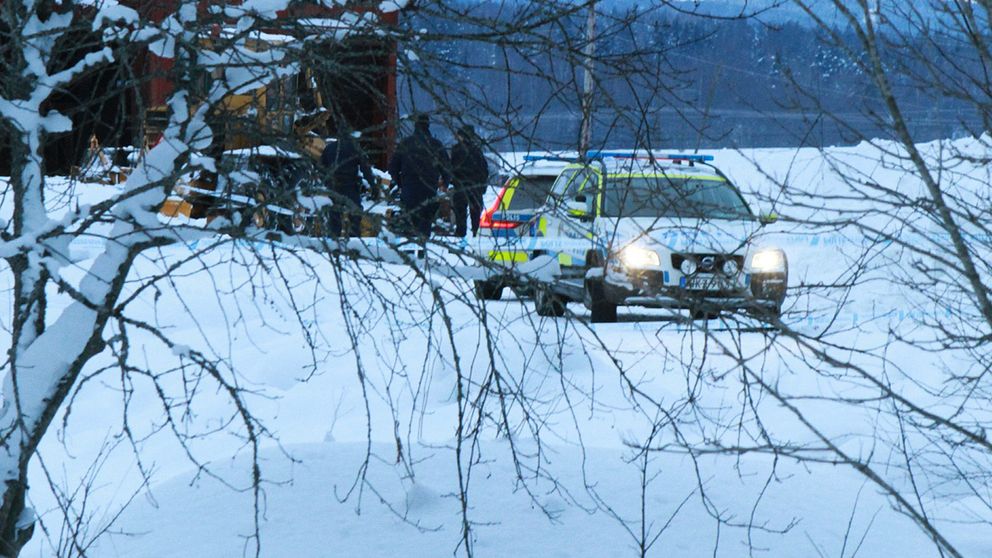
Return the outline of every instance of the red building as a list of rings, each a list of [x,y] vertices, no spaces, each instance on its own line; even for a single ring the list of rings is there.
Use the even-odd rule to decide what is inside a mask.
[[[314,54],[334,59],[334,64],[304,64],[295,84],[285,82],[279,85],[283,100],[275,104],[270,97],[278,93],[274,87],[268,88],[266,107],[254,106],[252,112],[267,111],[268,129],[274,129],[275,117],[281,114],[289,125],[283,127],[282,133],[291,133],[293,118],[299,109],[313,109],[320,105],[332,114],[322,132],[333,134],[337,123],[344,121],[353,129],[363,131],[364,146],[383,167],[396,140],[396,46],[390,39],[369,33],[359,34],[338,43],[330,43],[316,48]],[[289,40],[324,31],[350,17],[376,17],[380,28],[394,26],[398,21],[399,11],[382,12],[377,1],[354,1],[341,6],[328,7],[317,4],[295,4],[289,9],[278,14],[284,25],[277,23],[263,31],[274,36],[283,36]],[[132,118],[140,121],[148,140],[154,141],[161,128],[161,122],[156,122],[156,114],[164,116],[164,105],[175,88],[170,73],[174,62],[146,51],[138,55],[136,73],[145,77],[140,88],[140,99],[135,99]],[[128,0],[128,4],[151,21],[160,22],[176,11],[177,0]],[[236,139],[237,134],[229,134],[226,148],[246,147],[244,139]],[[201,17],[207,18],[207,7],[218,3],[201,1],[198,6]],[[223,32],[222,24],[213,24],[212,31],[215,35]],[[298,102],[285,102],[285,98],[297,95]],[[302,91],[310,91],[315,98],[307,99]]]
[[[46,173],[67,174],[73,166],[82,163],[93,136],[104,146],[141,146],[143,137],[154,140],[156,126],[160,129],[166,101],[173,90],[172,61],[160,58],[144,49],[118,55],[118,63],[105,66],[81,76],[66,88],[54,93],[42,108],[58,110],[73,121],[73,132],[47,137],[44,150]],[[352,129],[363,130],[364,146],[384,166],[396,138],[396,48],[394,43],[380,34],[365,33],[337,42],[329,41],[314,52],[315,56],[333,57],[334,64],[308,66],[298,80],[318,84],[320,105],[335,115],[318,132],[333,133],[335,123],[345,121]],[[289,37],[318,31],[317,27],[351,16],[377,17],[379,29],[397,24],[399,11],[383,12],[377,9],[378,2],[356,1],[331,8],[316,4],[294,4],[291,9],[279,14],[278,20],[264,32]],[[91,7],[77,8],[80,24],[55,44],[61,66],[68,67],[89,53],[104,47],[102,36],[90,30]],[[177,0],[122,0],[150,20],[159,23],[175,11]],[[0,134],[0,175],[9,175],[11,167],[9,139]],[[207,2],[200,2],[200,15],[207,21]],[[223,23],[208,24],[213,32],[222,33]],[[293,106],[283,106],[283,114],[298,113]],[[300,97],[300,103],[313,103]]]

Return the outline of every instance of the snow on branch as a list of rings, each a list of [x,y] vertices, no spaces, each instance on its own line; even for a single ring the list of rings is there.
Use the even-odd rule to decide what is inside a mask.
[[[13,330],[0,396],[0,484],[6,487],[0,507],[0,533],[14,532],[16,542],[0,536],[0,545],[19,546],[30,537],[31,523],[21,520],[34,514],[25,504],[27,466],[52,420],[89,360],[105,350],[107,325],[120,310],[117,305],[136,257],[146,250],[209,232],[162,226],[157,211],[178,178],[198,168],[212,168],[213,162],[204,153],[216,138],[209,122],[211,111],[229,95],[296,72],[295,67],[284,60],[287,50],[277,45],[261,50],[252,47],[251,30],[286,7],[286,1],[250,1],[236,27],[246,32],[230,38],[222,49],[203,48],[204,31],[195,3],[186,2],[158,25],[140,20],[136,12],[112,2],[101,6],[91,21],[78,22],[73,11],[39,17],[29,1],[22,16],[3,14],[9,27],[19,32],[18,74],[19,94],[0,97],[0,116],[15,130],[13,172],[10,188],[14,202],[13,229],[0,239],[0,257],[7,259],[15,279]],[[49,69],[58,66],[58,43],[78,28],[100,33],[105,42],[145,42],[152,53],[176,60],[175,91],[168,100],[169,118],[160,140],[137,160],[121,190],[101,203],[72,209],[55,218],[45,203],[46,181],[43,160],[44,138],[49,134],[72,131],[73,121],[53,108],[43,111],[44,104],[80,77],[116,60],[111,46],[102,46],[65,68],[50,74]],[[85,232],[106,238],[104,250],[85,267],[78,283],[61,276],[72,240]],[[214,80],[207,94],[198,90],[198,76],[213,74],[223,69],[223,78]],[[96,222],[110,225],[93,232]],[[57,294],[47,287],[53,283],[60,288]],[[57,313],[45,314],[51,306]]]

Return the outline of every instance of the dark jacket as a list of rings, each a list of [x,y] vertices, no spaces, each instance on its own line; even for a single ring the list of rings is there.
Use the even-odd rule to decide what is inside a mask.
[[[390,162],[389,169],[392,179],[400,186],[402,203],[409,207],[418,205],[436,196],[439,180],[447,180],[448,157],[442,144],[428,132],[416,129],[413,134],[400,142]]]
[[[354,138],[349,135],[328,143],[321,155],[321,164],[327,169],[328,175],[327,185],[330,190],[356,202],[360,201],[361,189],[359,171],[370,185],[374,183],[375,179],[370,167],[364,162],[360,148]]]
[[[457,189],[462,189],[474,195],[481,196],[485,185],[488,179],[488,164],[479,146],[469,141],[460,141],[451,148],[450,161],[450,179],[453,186]]]

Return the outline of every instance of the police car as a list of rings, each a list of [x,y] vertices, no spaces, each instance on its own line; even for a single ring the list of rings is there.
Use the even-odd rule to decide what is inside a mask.
[[[521,264],[528,262],[533,252],[521,245],[520,239],[534,236],[535,216],[544,205],[557,178],[569,162],[553,156],[526,155],[521,165],[508,167],[503,172],[503,185],[492,204],[484,211],[480,219],[479,233],[476,245],[480,259],[498,267],[505,267],[509,271]],[[505,287],[510,286],[522,293],[527,289],[512,280],[512,273],[507,273],[489,279],[475,281],[475,293],[478,298],[489,300],[499,300]]]
[[[615,322],[618,306],[639,306],[690,310],[694,318],[712,318],[724,311],[747,311],[767,316],[779,316],[788,283],[788,263],[784,251],[762,243],[763,227],[774,219],[757,217],[732,182],[711,163],[711,156],[674,154],[661,156],[642,152],[603,152],[587,154],[586,160],[567,165],[553,185],[548,200],[532,220],[520,245],[532,254],[551,255],[554,279],[535,292],[536,313],[546,316],[563,316],[566,301],[582,301],[590,309],[592,322]]]

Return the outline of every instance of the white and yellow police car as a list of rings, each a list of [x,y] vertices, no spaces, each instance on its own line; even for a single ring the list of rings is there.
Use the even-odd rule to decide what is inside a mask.
[[[711,156],[638,152],[590,152],[585,159],[566,166],[555,182],[546,201],[522,233],[516,249],[527,251],[531,259],[542,255],[553,264],[552,281],[542,282],[535,290],[536,313],[547,316],[563,316],[567,301],[582,301],[590,309],[592,322],[611,322],[617,319],[617,306],[639,306],[690,310],[694,318],[712,318],[725,311],[747,311],[770,317],[780,315],[788,280],[788,262],[783,250],[764,244],[764,226],[774,220],[755,215],[737,188],[711,162]]]
[[[493,202],[481,215],[476,247],[479,257],[492,267],[505,268],[509,273],[497,274],[490,278],[475,281],[475,292],[478,299],[499,300],[506,286],[513,288],[521,294],[529,294],[519,282],[513,281],[512,269],[528,262],[533,251],[521,244],[521,239],[535,236],[535,217],[547,201],[552,187],[563,169],[572,161],[555,156],[541,155],[525,155],[520,162],[502,161],[507,168],[501,173],[502,186]]]

